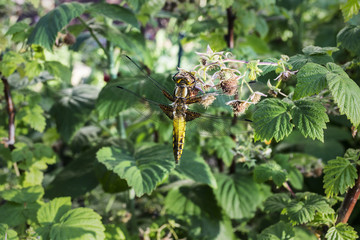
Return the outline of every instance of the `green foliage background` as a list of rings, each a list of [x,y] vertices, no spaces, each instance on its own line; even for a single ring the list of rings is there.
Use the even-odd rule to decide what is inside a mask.
[[[75,2],[29,0],[24,2],[0,0],[0,138],[0,239],[264,239],[357,239],[360,228],[358,203],[346,224],[337,222],[344,196],[354,186],[359,174],[359,136],[356,131],[360,123],[359,41],[360,31],[359,0],[319,0],[230,0],[188,1],[156,0]],[[175,164],[172,153],[172,123],[155,110],[150,118],[150,110],[121,95],[117,85],[122,84],[153,100],[163,100],[145,80],[138,76],[135,65],[126,66],[121,56],[127,54],[171,92],[175,87],[170,79],[178,65],[189,70],[199,64],[198,52],[212,54],[219,51],[229,51],[235,59],[248,62],[238,69],[247,81],[255,79],[255,89],[268,95],[258,103],[248,108],[244,115],[253,122],[231,126],[231,135],[222,130],[214,117],[213,126],[206,121],[188,127],[185,149],[180,164]],[[8,98],[5,93],[9,86],[15,110],[15,144],[9,142]],[[223,104],[215,104],[208,109],[211,114],[227,113],[230,109]],[[197,128],[201,126],[218,129],[202,136]],[[245,91],[237,97],[245,99],[252,93]],[[256,60],[274,64],[261,65]],[[234,17],[233,25],[228,23]]]

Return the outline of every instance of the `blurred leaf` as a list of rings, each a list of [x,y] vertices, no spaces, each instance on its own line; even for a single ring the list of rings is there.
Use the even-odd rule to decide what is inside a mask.
[[[41,106],[37,105],[33,105],[25,108],[23,109],[25,110],[24,115],[22,118],[22,120],[32,128],[40,132],[43,132],[45,128],[46,124],[46,120],[44,116],[43,117],[44,111]]]
[[[111,19],[116,20],[122,21],[131,25],[134,27],[139,28],[139,25],[137,21],[136,17],[132,11],[130,9],[122,7],[122,6],[114,4],[102,3],[98,3],[94,4],[88,9],[90,12],[100,14]]]
[[[358,235],[354,228],[350,226],[346,223],[340,223],[330,228],[329,229],[325,235],[326,239],[331,240],[354,240],[358,239]]]
[[[256,166],[254,170],[254,178],[257,182],[261,183],[269,180],[273,180],[273,181],[279,188],[287,179],[287,174],[281,166],[274,161],[269,161],[269,162],[262,164]]]
[[[350,25],[346,25],[337,35],[337,43],[349,51],[358,55],[360,54],[360,47],[358,43],[357,45],[357,39],[359,39],[360,35],[360,26]]]
[[[323,48],[315,46],[307,46],[302,50],[304,54],[298,54],[294,56],[290,57],[289,63],[293,66],[293,70],[300,70],[305,64],[310,63],[316,63],[322,65],[324,65],[329,62],[333,62],[333,58],[331,56],[332,52],[336,51],[339,49],[332,47],[325,47]]]
[[[130,236],[126,228],[123,224],[118,224],[118,223],[116,224],[109,224],[105,225],[106,230],[105,231],[105,239],[108,240],[125,240],[130,239]]]
[[[237,174],[233,176],[229,176],[221,174],[216,175],[218,187],[215,191],[215,195],[217,200],[228,216],[232,219],[243,219],[252,218],[255,214],[256,210],[262,202],[261,191],[259,184],[255,183],[251,177],[244,176],[240,174]]]
[[[286,170],[288,170],[288,179],[293,188],[297,190],[301,190],[303,188],[304,182],[304,178],[302,173],[295,167],[291,167],[291,168]]]
[[[319,102],[304,100],[299,100],[294,102],[295,106],[291,111],[291,114],[293,118],[293,122],[296,128],[300,130],[300,131],[305,137],[309,137],[313,139],[317,139],[324,142],[324,129],[326,129],[326,123],[330,121],[327,115],[325,107]]]
[[[175,166],[174,160],[169,148],[167,148],[162,145],[155,145],[153,146],[146,146],[137,150],[134,152],[130,152],[127,149],[111,147],[104,147],[97,152],[97,159],[106,166],[109,170],[113,170],[117,174],[123,179],[127,181],[129,186],[133,187],[137,196],[141,196],[146,193],[150,194],[156,187],[168,174]]]
[[[328,162],[324,169],[324,180],[323,178],[325,191],[328,197],[336,196],[336,195],[345,193],[347,189],[355,185],[355,181],[358,176],[356,169],[351,163],[348,159],[345,159],[341,157],[337,157],[336,159],[328,161]]]
[[[43,70],[43,64],[37,61],[27,61],[25,64],[25,69],[24,67],[25,72],[24,75],[30,80],[31,80],[35,77],[39,75]]]
[[[289,103],[274,98],[272,99],[266,99],[257,104],[257,108],[253,116],[254,120],[253,124],[255,131],[254,141],[261,140],[271,140],[273,137],[276,141],[280,141],[291,133],[293,129],[293,124],[290,122],[291,116],[288,110],[291,106]]]
[[[233,230],[231,226],[231,223],[226,216],[222,214],[221,208],[217,204],[217,202],[211,188],[206,185],[198,185],[196,186],[186,186],[170,190],[165,200],[165,207],[168,214],[176,216],[181,219],[189,219],[188,226],[190,233],[194,239],[233,239]]]
[[[190,32],[196,34],[206,31],[207,32],[217,28],[221,26],[220,25],[217,20],[213,19],[208,19],[210,20],[199,21],[195,21],[191,26]]]
[[[318,64],[314,63],[306,63],[300,70],[297,74],[297,82],[294,94],[294,100],[298,99],[316,94],[317,94],[326,87],[326,73],[328,73],[328,70],[324,67]]]
[[[23,203],[7,202],[1,206],[0,207],[0,223],[5,223],[10,226],[8,227],[13,227],[18,226],[22,224],[25,224],[27,220],[37,221],[36,220],[36,213],[40,207],[41,205],[37,202],[29,202],[25,204]]]
[[[52,51],[52,47],[54,44],[59,31],[60,31],[73,19],[81,15],[86,9],[86,5],[76,2],[71,2],[69,3],[64,3],[60,5],[46,14],[45,16],[41,17],[39,21],[36,25],[34,29],[31,33],[28,39],[28,44],[37,44],[45,48],[50,51]]]
[[[90,113],[94,107],[97,97],[98,93],[98,89],[93,86],[84,84],[72,88],[64,89],[62,92],[62,98],[52,107],[51,112],[55,119],[57,126],[57,128],[63,139],[68,142],[72,137],[75,133],[84,123],[88,118]]]
[[[229,167],[232,163],[234,156],[235,153],[233,149],[235,149],[236,145],[236,143],[231,137],[227,136],[222,136],[220,137],[216,137],[209,139],[209,141],[207,147],[212,150],[209,152],[215,152],[217,157],[223,161],[225,165]]]
[[[19,189],[13,189],[2,191],[0,193],[1,198],[5,200],[13,202],[22,204],[25,203],[29,203],[34,202],[38,200],[42,197],[44,193],[44,189],[40,186],[32,186],[34,187],[30,187]]]
[[[51,74],[61,80],[67,83],[70,83],[72,74],[69,68],[66,66],[57,61],[46,61],[44,64],[44,68]]]
[[[345,22],[349,21],[353,16],[358,14],[360,9],[360,2],[357,0],[348,0],[347,2],[340,5],[340,8],[342,12]]]
[[[2,59],[0,63],[0,71],[3,76],[8,77],[12,74],[13,74],[20,64],[25,62],[25,60],[22,56],[22,55],[16,52],[12,51],[7,51],[2,57]]]
[[[329,55],[330,56],[333,54],[331,53],[338,51],[339,49],[335,47],[323,47],[315,46],[309,45],[311,46],[306,46],[306,47],[302,49],[303,53],[310,56],[312,55],[325,54]]]
[[[68,211],[60,218],[59,222],[54,224],[51,228],[50,235],[50,239],[60,239],[58,240],[74,239],[101,240],[106,238],[104,233],[105,229],[101,221],[101,216],[97,214],[94,210],[87,208],[77,208]]]
[[[265,229],[258,235],[257,239],[260,240],[294,240],[295,235],[293,227],[289,224],[281,221],[277,223],[276,223]]]
[[[9,35],[13,35],[12,36],[11,40],[14,42],[22,42],[27,38],[29,33],[28,33],[30,28],[28,24],[23,21],[21,21],[12,25],[8,30],[5,35],[5,36]]]
[[[104,191],[108,193],[112,193],[123,192],[129,190],[130,188],[128,185],[126,180],[119,177],[119,175],[110,170],[107,170],[105,166],[99,164],[100,166],[96,168],[96,174],[102,187]]]
[[[5,224],[1,223],[0,226],[0,239],[13,240],[17,240],[19,239],[17,235],[17,232],[11,229],[9,229],[7,224]]]
[[[329,63],[325,66],[331,71],[326,75],[326,77],[330,91],[335,101],[340,109],[340,113],[345,114],[352,124],[356,127],[360,124],[360,109],[356,106],[360,106],[360,89],[358,85],[351,79],[348,76],[341,67],[333,63]]]
[[[193,152],[188,150],[184,150],[180,163],[176,166],[175,171],[186,177],[195,181],[195,182],[207,184],[213,188],[217,188],[217,185],[216,180],[209,166],[204,160],[204,159]]]
[[[84,151],[77,157],[56,174],[54,180],[46,187],[45,192],[45,198],[53,198],[63,196],[70,196],[73,198],[80,196],[95,188],[99,184],[95,174],[96,155],[97,148],[93,148],[86,151]]]
[[[258,16],[256,22],[255,30],[257,31],[262,39],[268,34],[269,29],[268,25],[266,21],[263,17]]]

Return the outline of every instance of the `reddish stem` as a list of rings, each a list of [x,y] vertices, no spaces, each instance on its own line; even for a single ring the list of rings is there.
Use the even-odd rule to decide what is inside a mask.
[[[357,166],[358,177],[355,184],[353,188],[352,188],[347,192],[340,208],[338,212],[338,216],[336,224],[341,222],[342,223],[347,223],[348,220],[355,206],[360,194],[360,166]]]
[[[234,22],[236,18],[232,10],[232,7],[230,7],[225,10],[227,10],[228,28],[227,42],[227,46],[230,48],[234,48]]]

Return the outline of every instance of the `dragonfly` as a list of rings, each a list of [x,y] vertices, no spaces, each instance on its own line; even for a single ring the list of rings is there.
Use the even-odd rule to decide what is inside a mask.
[[[174,89],[171,94],[169,88],[163,85],[141,69],[141,67],[137,64],[128,56],[122,54],[121,59],[122,63],[127,65],[131,72],[136,73],[141,76],[141,81],[131,81],[117,86],[126,101],[133,103],[140,102],[153,106],[161,110],[173,123],[173,154],[176,163],[179,163],[183,152],[185,141],[185,135],[188,122],[199,121],[199,124],[195,124],[195,128],[201,129],[205,129],[209,126],[208,121],[220,128],[214,131],[223,131],[226,129],[230,129],[231,123],[238,120],[243,121],[250,121],[246,119],[213,115],[202,112],[189,109],[189,106],[203,104],[215,99],[218,94],[217,92],[204,93],[200,86],[201,82],[197,79],[193,73],[185,71],[181,71],[177,73],[172,77]],[[144,92],[151,93],[149,97],[144,97]],[[136,89],[133,85],[139,85]],[[168,101],[165,104],[164,100]]]

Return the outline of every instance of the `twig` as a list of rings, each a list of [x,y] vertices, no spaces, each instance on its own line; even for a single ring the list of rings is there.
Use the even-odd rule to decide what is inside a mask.
[[[234,22],[236,18],[232,10],[232,7],[230,7],[226,9],[227,13],[228,27],[228,33],[226,37],[227,42],[227,46],[230,48],[234,48]]]
[[[92,28],[80,17],[78,17],[79,21],[83,24],[97,43],[101,49],[103,49],[104,52],[107,56],[109,59],[109,54],[107,50],[101,43],[95,34]]]
[[[9,148],[12,152],[15,148],[14,143],[15,145],[15,113],[16,111],[13,103],[9,84],[7,78],[1,75],[1,73],[0,72],[2,83],[3,81],[4,89],[4,93],[7,105],[8,119],[8,138],[5,143],[5,146]],[[16,175],[16,176],[20,176],[20,173],[16,162],[14,162],[13,165]]]
[[[344,199],[338,212],[338,217],[336,223],[347,223],[348,220],[355,206],[360,194],[360,166],[357,166],[358,177],[355,184],[353,188],[350,189],[346,194]]]

